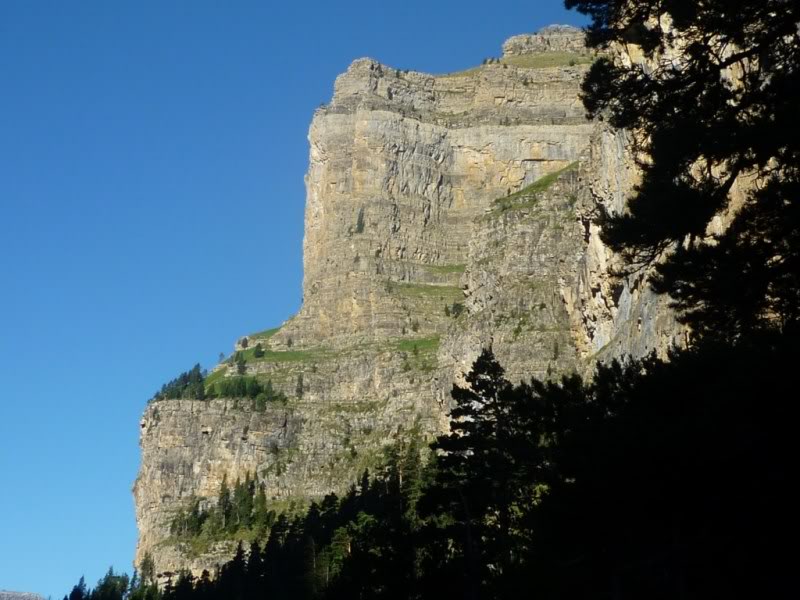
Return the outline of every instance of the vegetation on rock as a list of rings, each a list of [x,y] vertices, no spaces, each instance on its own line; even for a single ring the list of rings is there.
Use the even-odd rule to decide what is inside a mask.
[[[161,594],[163,598],[227,598],[238,589],[241,597],[310,598],[428,598],[442,596],[468,598],[514,598],[520,590],[535,585],[541,598],[680,597],[736,596],[744,590],[781,589],[780,567],[768,584],[760,575],[785,560],[777,539],[784,518],[792,509],[788,478],[792,422],[782,384],[791,362],[784,346],[773,339],[760,339],[746,346],[705,345],[673,355],[671,362],[647,359],[600,368],[590,384],[573,375],[557,383],[535,381],[512,386],[490,351],[484,351],[465,380],[468,386],[454,386],[451,432],[438,438],[426,464],[415,441],[388,448],[384,468],[364,477],[341,499],[332,494],[300,516],[275,515],[267,509],[264,491],[249,477],[231,492],[224,483],[216,505],[203,511],[196,502],[172,521],[175,534],[202,536],[214,531],[233,537],[260,528],[248,553],[243,549],[213,577],[174,573]]]
[[[194,554],[199,554],[208,549],[212,543],[219,541],[264,539],[275,521],[277,513],[269,507],[264,485],[248,474],[244,481],[237,480],[231,491],[224,477],[215,503],[202,505],[200,499],[195,499],[190,502],[189,506],[177,512],[170,523],[171,542],[187,547]]]
[[[241,376],[220,378],[206,389],[206,397],[231,398],[250,398],[256,400],[256,406],[263,409],[263,405],[268,402],[284,402],[288,399],[283,393],[275,390],[269,380],[264,384],[255,377]]]
[[[625,62],[607,56],[594,63],[582,87],[588,113],[630,131],[642,178],[624,214],[606,214],[602,222],[605,241],[627,257],[633,269],[654,263],[658,272],[655,289],[670,296],[693,330],[732,341],[756,331],[796,329],[800,320],[800,154],[797,142],[796,90],[800,88],[800,7],[794,2],[763,0],[736,3],[718,0],[704,2],[595,0],[567,0],[566,4],[593,17],[587,40],[596,46],[636,44],[648,60]],[[725,213],[730,223],[723,231],[711,234],[713,222]],[[738,198],[732,191],[746,179],[752,182]]]
[[[441,77],[462,77],[477,74],[487,65],[505,65],[525,69],[537,69],[567,67],[590,64],[596,59],[588,54],[581,54],[572,52],[551,51],[549,52],[535,52],[519,55],[507,56],[497,59],[487,59],[479,66],[443,75]]]
[[[578,166],[579,162],[574,162],[554,172],[541,177],[529,185],[518,191],[503,198],[499,198],[494,201],[493,212],[504,212],[510,210],[518,210],[535,207],[537,200],[537,195],[547,191],[563,174],[576,170]]]
[[[188,398],[203,399],[205,396],[205,388],[204,381],[206,377],[206,372],[202,369],[198,363],[191,370],[181,373],[179,376],[162,386],[161,390],[154,395],[153,400]]]
[[[796,207],[800,165],[793,127],[800,51],[797,5],[777,0],[743,3],[734,11],[722,0],[699,3],[566,0],[593,18],[589,41],[638,45],[647,62],[598,59],[586,80],[584,98],[588,111],[632,132],[643,178],[625,213],[604,215],[600,221],[606,241],[628,258],[631,271],[655,264],[657,291],[669,294],[694,332],[693,344],[661,361],[652,356],[598,367],[591,382],[574,375],[555,381],[530,380],[513,386],[490,349],[482,352],[462,386],[453,386],[450,431],[436,440],[426,457],[414,442],[389,448],[383,468],[365,476],[341,498],[331,494],[299,516],[278,515],[266,507],[266,491],[248,477],[230,492],[226,483],[212,507],[195,501],[173,520],[173,535],[194,541],[209,532],[230,537],[257,530],[248,552],[241,544],[231,562],[212,575],[172,574],[164,591],[147,591],[168,600],[263,597],[280,598],[431,598],[504,599],[532,593],[542,598],[643,598],[786,597],[795,586],[790,556],[794,472],[792,379],[800,313],[800,229]],[[435,299],[437,309],[460,298],[452,286],[386,283],[407,298]],[[389,342],[408,365],[438,349],[438,336]],[[161,394],[184,398],[204,377],[193,369],[163,387]],[[257,379],[219,378],[245,397],[258,397]],[[554,183],[555,174],[504,200],[525,202]],[[733,207],[733,184],[747,174],[759,182]],[[547,349],[555,362],[565,351],[555,335]],[[708,227],[723,214],[731,221],[712,237]],[[524,315],[513,314],[519,336],[528,326]],[[255,359],[255,348],[245,349],[236,363]],[[87,597],[82,582],[74,599]]]
[[[287,399],[283,393],[274,389],[271,381],[262,382],[255,377],[243,376],[244,368],[236,369],[240,376],[225,377],[225,369],[219,369],[209,377],[197,364],[192,370],[183,373],[162,387],[161,391],[154,396],[153,400],[181,399],[179,398],[202,400],[212,398],[250,398],[256,401],[255,408],[262,411],[268,402],[277,402],[284,403]],[[246,363],[242,353],[238,353],[233,363],[243,367]],[[258,344],[252,351],[258,352]]]

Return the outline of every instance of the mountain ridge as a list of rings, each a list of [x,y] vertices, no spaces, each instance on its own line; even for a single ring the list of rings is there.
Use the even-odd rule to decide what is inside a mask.
[[[35,593],[25,592],[16,592],[4,590],[0,590],[0,600],[44,600],[43,596]]]
[[[638,175],[625,149],[625,134],[585,120],[578,87],[591,59],[579,29],[558,26],[508,40],[502,58],[464,72],[440,76],[393,69],[370,59],[358,59],[336,79],[332,101],[316,111],[309,131],[310,154],[305,217],[303,307],[279,328],[238,340],[238,359],[219,366],[208,380],[247,375],[268,383],[288,398],[258,408],[253,399],[234,398],[159,400],[147,406],[141,424],[142,465],[134,488],[139,533],[136,565],[151,555],[158,573],[211,568],[229,558],[233,547],[223,540],[195,556],[169,534],[170,519],[192,499],[213,502],[222,484],[253,475],[266,485],[270,502],[283,506],[341,490],[374,461],[382,446],[413,431],[427,438],[447,429],[450,386],[461,379],[482,348],[491,345],[512,379],[556,377],[569,372],[589,373],[597,360],[665,351],[683,343],[685,334],[662,299],[648,291],[645,272],[620,281],[611,275],[620,260],[604,246],[592,218],[599,204],[619,212]]]

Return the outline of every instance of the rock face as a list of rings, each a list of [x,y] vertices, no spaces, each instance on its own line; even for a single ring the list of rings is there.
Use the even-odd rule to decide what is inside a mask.
[[[0,590],[0,600],[44,600],[43,597],[37,594],[24,592],[13,592]]]
[[[303,305],[299,313],[278,329],[252,335],[236,347],[248,356],[247,373],[269,381],[289,397],[287,404],[256,411],[251,400],[168,400],[150,403],[141,422],[142,465],[134,489],[139,531],[136,564],[149,552],[159,572],[211,569],[231,555],[231,545],[223,543],[198,556],[168,541],[171,516],[192,498],[214,501],[224,475],[231,481],[254,472],[278,507],[342,489],[375,460],[384,445],[413,431],[429,437],[446,428],[449,392],[484,346],[492,346],[511,378],[552,377],[571,371],[590,373],[596,360],[659,351],[684,341],[664,301],[648,291],[645,274],[619,281],[610,275],[618,260],[602,243],[591,218],[600,203],[619,212],[637,176],[626,153],[624,135],[586,121],[578,94],[587,65],[573,55],[587,56],[579,29],[557,26],[506,41],[504,58],[465,72],[439,76],[396,70],[369,59],[356,60],[336,81],[332,102],[316,111],[309,133],[310,151],[305,219]],[[235,375],[234,365],[221,365],[213,377]],[[267,352],[259,359],[250,352],[258,342]]]
[[[582,33],[574,27],[566,25],[551,25],[534,34],[525,34],[512,37],[503,44],[503,52],[505,56],[518,56],[541,52],[565,52],[583,54],[586,50]]]

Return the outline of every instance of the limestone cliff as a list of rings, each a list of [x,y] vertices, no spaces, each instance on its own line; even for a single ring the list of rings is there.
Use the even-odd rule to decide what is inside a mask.
[[[0,600],[44,600],[43,597],[37,594],[24,592],[13,592],[0,590]]]
[[[318,496],[348,486],[358,472],[373,461],[383,445],[413,429],[429,437],[446,428],[449,391],[484,346],[491,345],[513,379],[556,376],[570,371],[589,372],[596,359],[660,351],[683,340],[664,302],[649,292],[642,276],[619,281],[609,275],[617,260],[603,245],[591,217],[600,203],[618,211],[637,176],[626,154],[624,135],[585,121],[578,88],[591,60],[578,29],[557,26],[507,41],[502,58],[465,72],[439,76],[393,69],[370,59],[357,60],[336,80],[333,99],[315,113],[309,133],[310,150],[305,219],[303,305],[299,313],[278,329],[251,335],[237,347],[248,357],[246,372],[273,383],[290,397],[288,403],[255,410],[250,400],[162,401],[150,403],[141,422],[142,465],[134,489],[139,530],[137,564],[150,552],[158,572],[210,568],[230,555],[230,545],[223,543],[196,557],[168,540],[170,518],[189,498],[214,499],[224,475],[231,481],[252,471],[266,484],[272,501],[279,504]],[[233,365],[221,365],[213,377],[233,375]],[[260,359],[251,352],[257,342],[267,350]]]

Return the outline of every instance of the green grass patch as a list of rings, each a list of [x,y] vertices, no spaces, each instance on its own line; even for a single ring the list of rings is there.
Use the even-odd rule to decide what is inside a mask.
[[[203,533],[197,536],[170,536],[162,541],[159,545],[168,546],[173,546],[179,548],[182,554],[190,558],[197,558],[209,552],[218,544],[223,544],[232,550],[235,546],[237,540],[240,539],[244,542],[249,540],[241,539],[250,537],[250,533],[241,532],[242,537],[236,540],[230,539],[235,536],[231,534],[219,535],[211,535]],[[238,531],[236,535],[241,535]]]
[[[280,327],[275,327],[258,332],[247,336],[251,340],[262,341],[270,339],[273,336],[282,328]]]
[[[509,196],[509,197],[496,200],[492,210],[492,214],[497,212],[501,213],[513,210],[520,210],[532,208],[537,204],[538,198],[534,196],[528,196],[524,198],[514,197]]]
[[[403,352],[414,352],[416,347],[416,352],[421,353],[434,353],[438,351],[440,340],[440,336],[432,336],[430,337],[419,338],[401,339],[396,341],[391,344],[391,349]]]
[[[578,161],[576,161],[559,170],[541,177],[525,188],[508,197],[510,198],[537,193],[545,191],[562,175],[567,172],[577,169]]]
[[[590,55],[567,52],[543,52],[499,58],[499,64],[528,69],[536,69],[573,66],[591,64],[596,58]],[[449,78],[473,76],[486,67],[498,62],[480,65],[459,71],[438,75],[437,77]]]
[[[237,352],[247,363],[254,362],[295,363],[307,362],[317,360],[321,360],[328,357],[332,354],[331,350],[323,347],[316,347],[293,350],[277,351],[270,350],[262,346],[263,355],[260,357],[256,357],[256,342],[245,350]]]
[[[503,212],[509,210],[516,210],[533,207],[537,201],[537,195],[546,191],[564,174],[577,168],[579,162],[575,161],[563,168],[552,173],[543,176],[521,190],[503,198],[498,199],[494,201],[493,211]]]
[[[566,52],[544,52],[504,57],[500,59],[501,63],[520,68],[534,69],[571,66],[591,64],[595,58],[588,55]]]
[[[402,352],[404,355],[402,367],[403,371],[415,371],[427,373],[435,369],[437,365],[437,353],[439,346],[440,340],[439,336],[433,336],[431,337],[406,339],[396,340],[390,345],[390,349],[397,352]]]
[[[210,389],[213,384],[223,378],[227,372],[227,366],[220,368],[208,375],[204,381],[205,386],[206,390]]]

